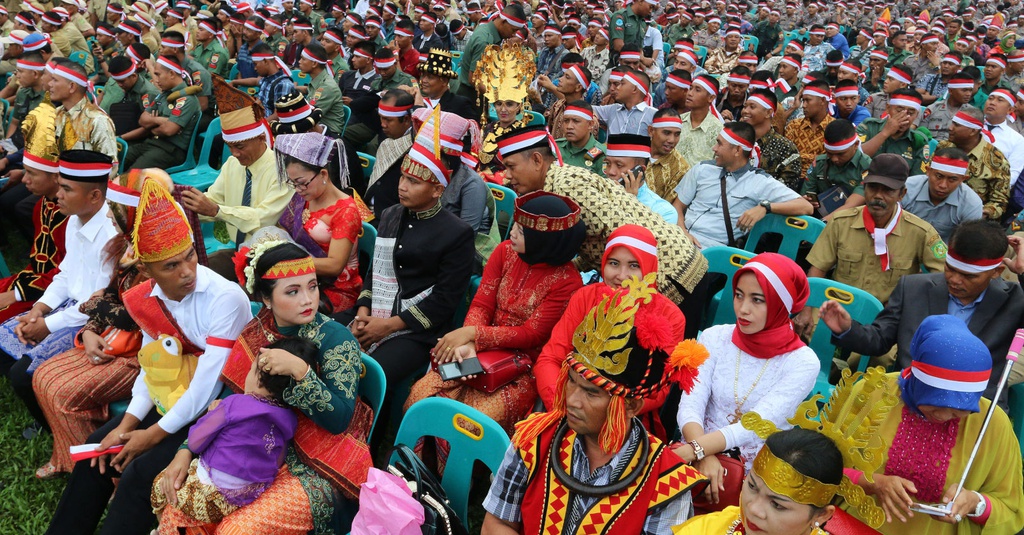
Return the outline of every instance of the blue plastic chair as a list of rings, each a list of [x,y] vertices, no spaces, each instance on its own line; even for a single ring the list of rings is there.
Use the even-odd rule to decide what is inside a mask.
[[[375,249],[375,242],[377,234],[376,229],[368,223],[363,222],[361,232],[358,238],[357,245],[357,249],[359,256],[359,270],[361,276],[365,276],[373,260]]]
[[[361,152],[357,152],[357,153],[364,177],[364,179],[368,181],[374,168],[376,160],[374,156]]]
[[[343,137],[351,118],[352,114],[351,108],[348,105],[343,106],[344,110],[344,122],[342,130],[339,134],[339,138]]]
[[[88,59],[88,55],[84,52],[80,50],[74,50],[68,55],[68,59],[72,60],[80,65],[84,68],[86,65]]]
[[[735,324],[736,318],[731,299],[726,297],[732,295],[731,285],[732,277],[742,266],[755,255],[751,252],[736,248],[725,246],[712,246],[701,251],[708,262],[708,272],[724,275],[726,279],[725,287],[711,298],[710,306],[702,328],[703,329],[716,325]]]
[[[756,51],[759,45],[759,38],[755,36],[751,35],[744,35],[742,38],[742,45],[743,49],[751,51]]]
[[[709,50],[705,47],[697,44],[694,48],[700,64],[702,66],[705,60]]]
[[[116,141],[118,148],[118,157],[119,161],[118,170],[119,173],[125,173],[125,160],[127,155],[128,149],[128,142],[120,137],[116,137]]]
[[[480,461],[496,474],[510,443],[509,437],[496,422],[478,410],[458,402],[444,398],[432,397],[417,402],[409,409],[402,420],[395,439],[395,444],[404,444],[413,447],[421,437],[435,437],[446,440],[451,447],[441,482],[452,508],[461,519],[467,519],[469,494],[475,461]],[[482,502],[483,492],[477,492],[475,497]],[[465,430],[463,426],[476,428],[476,432]],[[392,456],[390,462],[394,462],[396,457]]]
[[[207,128],[197,165],[192,169],[174,173],[170,176],[175,183],[190,186],[205,192],[214,182],[219,175],[219,170],[213,168],[210,164],[211,151],[214,140],[221,132],[221,121],[218,117],[213,119]],[[222,152],[230,153],[225,147]]]
[[[495,202],[496,211],[499,213],[505,213],[508,218],[508,228],[502,238],[506,240],[512,227],[515,205],[516,193],[512,190],[506,187],[490,183],[486,183],[490,189]]]
[[[525,111],[530,117],[527,126],[544,125],[547,123],[543,115],[537,112],[530,110]]]
[[[453,328],[459,328],[463,326],[468,309],[473,300],[481,282],[481,276],[477,275],[473,275],[470,280],[465,297],[463,298],[455,312],[453,318]]]
[[[291,72],[291,77],[296,86],[308,86],[311,82],[311,77],[306,73],[301,72],[303,71],[294,68]]]
[[[862,324],[870,324],[883,309],[882,303],[872,295],[858,288],[823,278],[809,277],[809,297],[805,306],[818,308],[828,300],[838,301],[850,315],[853,320]],[[828,380],[836,347],[831,342],[832,333],[820,317],[809,346],[821,361],[821,369],[811,396],[820,393],[829,399],[834,387]],[[869,360],[866,356],[860,360],[859,371],[865,371]]]
[[[1018,384],[1009,387],[1008,392],[1008,399],[1009,415],[1012,420],[1013,429],[1017,437],[1020,444],[1022,455],[1024,455],[1024,384]]]
[[[10,271],[2,254],[0,254],[0,277],[8,277],[11,275]]]
[[[261,311],[264,306],[262,302],[255,301],[251,301],[250,304],[251,308],[251,312],[254,317]]]
[[[370,433],[372,435],[374,429],[384,402],[386,390],[386,377],[382,368],[378,362],[367,354],[362,353],[362,363],[363,369],[360,378],[359,387],[360,395],[365,397],[373,412],[373,418]]]
[[[229,72],[228,81],[233,80],[238,78],[239,74],[239,67],[237,63],[233,64]]]
[[[664,42],[663,45],[663,51],[665,56],[667,57],[671,52],[673,44],[672,43]]]
[[[182,164],[166,169],[166,172],[172,176],[177,173],[194,169],[197,165],[197,161],[195,155],[195,146],[200,134],[200,129],[198,125],[199,118],[197,116],[197,122],[192,134],[186,155],[186,159]]]
[[[227,249],[235,249],[236,247],[234,241],[230,241],[226,244],[219,241],[213,234],[214,226],[214,222],[202,222],[201,225],[205,248],[208,256],[220,250]]]
[[[783,216],[769,213],[766,217],[756,223],[746,239],[745,250],[753,251],[761,237],[767,233],[774,233],[782,236],[782,242],[777,252],[791,259],[796,259],[801,242],[805,241],[813,244],[827,225],[820,220],[806,216]]]

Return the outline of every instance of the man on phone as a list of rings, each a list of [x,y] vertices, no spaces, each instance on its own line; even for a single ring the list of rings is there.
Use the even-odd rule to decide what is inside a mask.
[[[644,175],[651,156],[651,138],[642,135],[624,134],[616,134],[608,137],[604,166],[606,177],[621,184],[627,192],[637,197],[639,201],[668,222],[674,224],[678,222],[678,214],[673,206],[655,193],[645,184]],[[676,117],[662,117],[658,128],[667,127],[681,129],[681,121]]]

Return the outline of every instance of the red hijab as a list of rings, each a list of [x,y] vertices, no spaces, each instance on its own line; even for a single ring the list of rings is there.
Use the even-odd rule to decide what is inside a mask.
[[[738,326],[734,329],[732,340],[735,345],[745,352],[757,358],[766,359],[804,347],[805,345],[796,333],[791,320],[791,315],[802,310],[809,295],[809,288],[806,275],[793,260],[776,253],[763,253],[754,257],[735,273],[733,280],[734,292],[741,276],[747,273],[754,274],[765,296],[767,311],[765,326],[761,331],[753,334],[743,334]]]
[[[609,235],[603,255],[601,264],[602,272],[612,251],[619,247],[624,247],[637,259],[643,276],[658,271],[657,240],[653,233],[648,229],[639,225],[627,224],[619,227]]]

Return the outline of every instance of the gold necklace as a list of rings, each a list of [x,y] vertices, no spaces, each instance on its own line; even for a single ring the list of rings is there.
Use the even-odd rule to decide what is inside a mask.
[[[739,514],[736,520],[732,522],[725,535],[734,535],[738,533],[744,533],[740,528],[742,518]]]
[[[734,400],[736,404],[736,408],[733,414],[727,418],[733,424],[738,422],[742,416],[742,408],[745,403],[756,387],[764,374],[771,359],[766,359],[758,375],[749,389],[741,400],[738,394],[738,383],[740,372],[742,350],[738,348],[736,360],[736,371],[734,379]]]

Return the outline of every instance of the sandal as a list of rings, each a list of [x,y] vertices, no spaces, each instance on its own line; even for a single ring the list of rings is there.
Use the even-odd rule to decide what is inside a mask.
[[[36,479],[45,480],[51,479],[57,476],[61,473],[52,463],[48,462],[47,464],[43,466],[36,470],[35,475]]]

